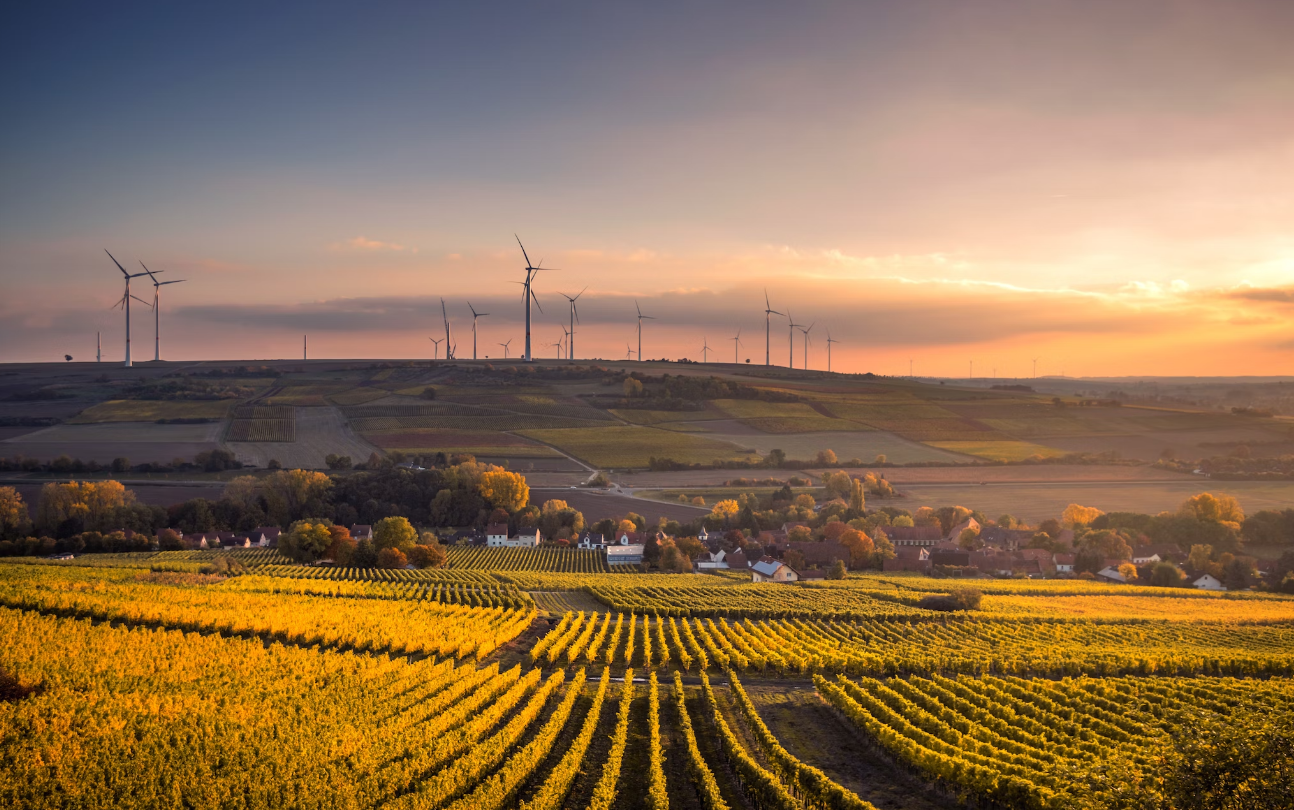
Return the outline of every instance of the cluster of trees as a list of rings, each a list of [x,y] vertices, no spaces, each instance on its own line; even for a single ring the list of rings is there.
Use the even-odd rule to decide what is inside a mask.
[[[19,455],[13,458],[0,458],[0,470],[8,471],[49,472],[64,474],[78,474],[108,472],[119,474],[134,472],[167,472],[199,470],[209,472],[216,472],[243,468],[232,452],[217,449],[198,453],[192,461],[177,458],[168,463],[154,462],[134,464],[126,457],[118,457],[106,464],[95,461],[86,462],[64,454],[47,462]]]
[[[412,565],[419,568],[440,568],[446,563],[447,555],[432,532],[419,532],[405,517],[387,517],[373,526],[373,539],[355,540],[346,527],[319,520],[305,519],[294,522],[279,538],[279,552],[299,562],[312,562],[322,559],[331,559],[339,566],[394,568],[399,569]]]

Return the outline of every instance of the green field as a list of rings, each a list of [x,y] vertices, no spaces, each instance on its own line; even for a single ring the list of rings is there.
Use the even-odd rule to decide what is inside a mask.
[[[745,418],[738,421],[742,424],[765,433],[776,434],[785,434],[854,431],[870,431],[871,427],[855,422],[823,416],[816,414],[810,416],[798,417],[777,416]]]
[[[231,399],[218,400],[109,400],[88,408],[69,421],[75,424],[156,421],[160,419],[210,419],[219,420],[225,418],[236,401]]]
[[[554,446],[566,453],[587,463],[601,467],[645,467],[651,457],[672,459],[685,463],[710,463],[716,460],[748,459],[754,457],[729,443],[698,436],[638,426],[606,426],[608,427],[541,430],[522,430],[520,434]]]

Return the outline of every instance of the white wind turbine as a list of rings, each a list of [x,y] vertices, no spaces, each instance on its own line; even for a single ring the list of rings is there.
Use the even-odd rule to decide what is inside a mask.
[[[130,302],[132,298],[148,306],[147,302],[130,293],[130,279],[151,274],[147,273],[129,274],[105,248],[105,251],[120,270],[125,278],[125,291],[123,296],[115,306],[123,308],[125,312],[126,322],[125,357],[124,367],[132,367],[131,339]]]
[[[739,348],[742,344],[740,340],[741,329],[739,327],[738,333],[734,337],[729,339],[734,340],[734,364],[739,364]]]
[[[627,351],[626,360],[633,360],[633,350],[630,344],[626,343],[626,349]]]
[[[434,359],[439,360],[439,347],[441,343],[445,340],[444,338],[438,339],[429,337],[429,340],[434,343],[435,348],[435,352]]]
[[[771,366],[771,314],[784,315],[782,313],[772,310],[768,297],[767,290],[765,290],[766,304],[765,315],[766,313],[766,366]]]
[[[794,331],[798,328],[802,328],[803,325],[794,323],[793,318],[789,312],[789,307],[787,314],[789,325],[789,362],[788,367],[794,369],[793,360],[794,336]]]
[[[162,282],[157,281],[156,277],[141,261],[141,265],[150,277],[154,285],[155,290],[153,306],[155,317],[155,361],[160,361],[160,287],[169,284],[181,283],[187,280],[174,280]]]
[[[442,314],[446,335],[444,339],[447,351],[447,359],[455,359],[455,346],[452,340],[452,329],[450,320],[448,318],[445,302],[442,296],[441,300],[442,308]]]
[[[525,349],[524,360],[528,362],[532,360],[531,343],[531,312],[530,308],[532,301],[542,314],[542,309],[533,290],[533,282],[541,266],[532,266],[525,250],[518,236],[514,234],[523,253],[526,263],[526,282],[520,282],[523,286],[523,300],[525,308]]]
[[[504,350],[506,360],[509,356],[509,349],[512,338],[507,341],[502,343],[498,343]]]
[[[642,321],[645,319],[656,319],[652,316],[646,316],[642,314],[637,301],[635,299],[635,306],[637,311],[638,339],[638,345],[637,356],[640,363],[642,359]]]
[[[708,351],[710,350],[708,346],[708,339],[703,336],[703,346],[702,350],[703,354],[703,363],[708,363]]]
[[[803,369],[808,370],[807,350],[811,342],[811,338],[810,333],[816,322],[815,322],[806,328],[801,328],[800,331],[802,332],[804,340],[804,345],[803,349],[804,353],[804,362]]]
[[[579,320],[576,302],[583,294],[587,290],[587,286],[579,293],[573,297],[563,293],[561,294],[570,302],[570,328],[567,332],[568,359],[573,361],[573,336],[575,332],[575,325]]]
[[[559,339],[559,341],[549,344],[544,345],[555,347],[556,351],[556,359],[562,359],[562,353],[563,341]]]
[[[469,300],[468,304],[473,316],[472,326],[473,338],[473,360],[477,360],[477,319],[480,317],[489,315],[489,313],[479,313],[475,311]]]
[[[840,341],[833,339],[828,327],[827,332],[827,338],[828,368],[828,372],[830,373],[832,369],[831,352],[832,354],[832,344],[840,342]]]

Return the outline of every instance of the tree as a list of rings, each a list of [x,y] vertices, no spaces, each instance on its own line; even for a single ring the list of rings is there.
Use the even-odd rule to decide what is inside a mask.
[[[883,454],[877,454],[874,460],[874,464],[879,465],[884,465],[888,463],[887,455]]]
[[[158,548],[162,551],[176,551],[185,549],[182,534],[170,528],[163,528],[157,533]]]
[[[851,487],[849,502],[850,510],[859,515],[863,514],[865,507],[865,496],[863,482],[858,479],[853,479]]]
[[[1197,573],[1207,571],[1213,555],[1213,549],[1211,545],[1205,544],[1196,544],[1191,546],[1187,563],[1190,568]]]
[[[786,462],[786,455],[783,450],[774,448],[770,450],[768,454],[765,458],[765,463],[770,467],[779,467]]]
[[[447,554],[444,549],[434,538],[428,541],[428,534],[424,533],[423,541],[413,547],[408,553],[409,562],[419,568],[442,568],[447,561]]]
[[[1163,787],[1159,807],[1181,810],[1282,810],[1290,806],[1290,786],[1294,784],[1294,721],[1287,713],[1256,714],[1236,711],[1225,717],[1207,715],[1185,719],[1180,725],[1192,732],[1170,736],[1172,747],[1159,770]]]
[[[406,556],[399,548],[393,547],[387,547],[382,549],[378,552],[377,559],[377,567],[391,569],[402,569],[408,566],[408,560]]]
[[[46,483],[42,488],[37,510],[37,529],[48,532],[57,532],[60,525],[70,520],[79,522],[80,530],[107,531],[120,527],[118,519],[122,510],[135,505],[135,495],[118,481],[108,480],[97,482]]]
[[[326,509],[326,502],[334,482],[323,472],[294,469],[277,471],[261,479],[260,491],[267,505],[267,513],[271,519],[280,525],[304,518],[321,516]]]
[[[356,567],[365,568],[372,568],[377,564],[378,558],[378,551],[372,541],[366,539],[360,541],[357,545],[352,558],[353,563]]]
[[[1201,493],[1185,500],[1179,508],[1179,514],[1206,522],[1221,523],[1238,532],[1245,518],[1243,510],[1234,497],[1227,495],[1216,496],[1210,493]]]
[[[909,528],[915,525],[912,517],[908,515],[902,515],[902,514],[893,518],[891,526]]]
[[[1094,507],[1085,507],[1075,503],[1071,503],[1062,514],[1061,520],[1064,525],[1072,528],[1089,525],[1097,518],[1105,513]]]
[[[1094,574],[1105,567],[1105,557],[1097,548],[1085,547],[1078,551],[1075,557],[1075,572],[1085,572],[1089,574]]]
[[[837,466],[838,462],[836,454],[831,449],[822,449],[816,455],[815,460],[817,466],[826,467],[832,467]]]
[[[1238,557],[1233,559],[1224,566],[1222,581],[1229,590],[1243,590],[1249,587],[1255,568],[1252,560],[1244,557]]]
[[[689,562],[698,558],[704,553],[708,553],[708,549],[696,537],[680,537],[675,540],[675,545],[681,553],[688,557]]]
[[[27,507],[22,498],[21,494],[13,487],[0,487],[0,538],[7,539],[13,539],[24,536],[29,532],[31,523]]]
[[[492,506],[515,512],[524,507],[529,501],[530,491],[525,479],[521,474],[498,469],[493,469],[482,474],[477,487],[480,494]]]
[[[294,523],[279,539],[279,552],[298,562],[313,562],[321,558],[333,542],[330,524],[302,520]]]
[[[797,526],[792,528],[788,534],[788,541],[793,542],[807,542],[812,540],[812,534],[810,528],[803,526]]]
[[[838,471],[824,476],[824,488],[828,498],[847,498],[852,491],[853,485],[853,479],[845,471]]]
[[[872,540],[869,536],[855,528],[849,528],[838,537],[838,542],[850,551],[850,567],[857,569],[864,567],[871,561],[875,548]]]
[[[876,568],[882,568],[884,560],[894,559],[896,555],[893,544],[882,530],[878,528],[875,532],[873,538],[873,542],[875,549],[873,555],[873,562]]]
[[[1173,563],[1160,562],[1153,567],[1150,579],[1150,585],[1158,587],[1180,587],[1183,583],[1183,576],[1180,570]]]
[[[352,562],[357,543],[352,537],[348,528],[338,525],[331,525],[329,529],[331,541],[329,547],[324,554],[338,565],[348,565]]]
[[[795,549],[790,549],[784,554],[783,562],[796,571],[804,570],[806,567],[806,562],[805,558],[801,552]]]
[[[1131,583],[1137,581],[1138,575],[1136,566],[1129,562],[1120,564],[1118,568],[1119,573],[1123,576],[1126,582]]]
[[[1120,530],[1102,530],[1090,533],[1083,538],[1080,548],[1096,550],[1103,558],[1125,560],[1132,558],[1132,551],[1127,536]]]
[[[972,528],[966,528],[960,534],[958,540],[958,545],[964,550],[974,552],[984,547],[984,543],[980,537],[980,533]]]
[[[411,548],[415,545],[419,537],[418,533],[406,518],[399,516],[392,516],[381,519],[373,528],[373,545],[379,550],[394,548],[404,552]]]
[[[832,565],[824,577],[830,580],[841,580],[845,579],[847,574],[844,562],[840,560],[836,560]]]

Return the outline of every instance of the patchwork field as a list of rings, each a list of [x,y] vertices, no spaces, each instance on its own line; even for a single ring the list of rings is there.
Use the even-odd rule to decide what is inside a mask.
[[[710,438],[638,426],[605,426],[607,427],[549,430],[524,430],[519,432],[523,435],[556,447],[568,454],[597,467],[646,467],[650,457],[673,459],[685,463],[710,463],[716,460],[743,459],[752,457],[749,453],[742,452],[741,446]]]
[[[775,448],[784,451],[790,459],[813,459],[819,450],[830,449],[841,459],[857,458],[869,463],[879,454],[884,454],[891,463],[935,462],[941,461],[962,462],[972,461],[972,457],[909,440],[885,431],[866,430],[854,432],[832,432],[791,434],[737,433],[706,432],[705,436],[730,441],[744,447],[753,448],[763,456]]]
[[[947,450],[993,461],[1020,461],[1034,457],[1050,458],[1064,455],[1064,451],[1023,441],[933,441],[927,443],[932,446]]]
[[[136,463],[150,462],[168,463],[177,458],[190,460],[198,453],[217,448],[222,425],[218,423],[183,425],[157,424],[149,422],[110,422],[92,424],[58,425],[0,441],[0,457],[22,456],[44,460],[54,459],[61,455],[107,463],[118,457],[125,457]]]
[[[202,419],[223,420],[229,413],[236,400],[227,399],[199,401],[179,400],[112,400],[97,404],[86,409],[68,422],[75,424],[122,422],[150,422],[166,419]]]
[[[355,463],[365,461],[378,449],[354,433],[338,409],[330,406],[322,407],[301,407],[296,409],[295,436],[292,441],[256,442],[227,441],[226,445],[241,462],[264,468],[271,460],[275,460],[285,467],[298,467],[306,469],[326,469],[325,457],[330,454],[350,456]]]

